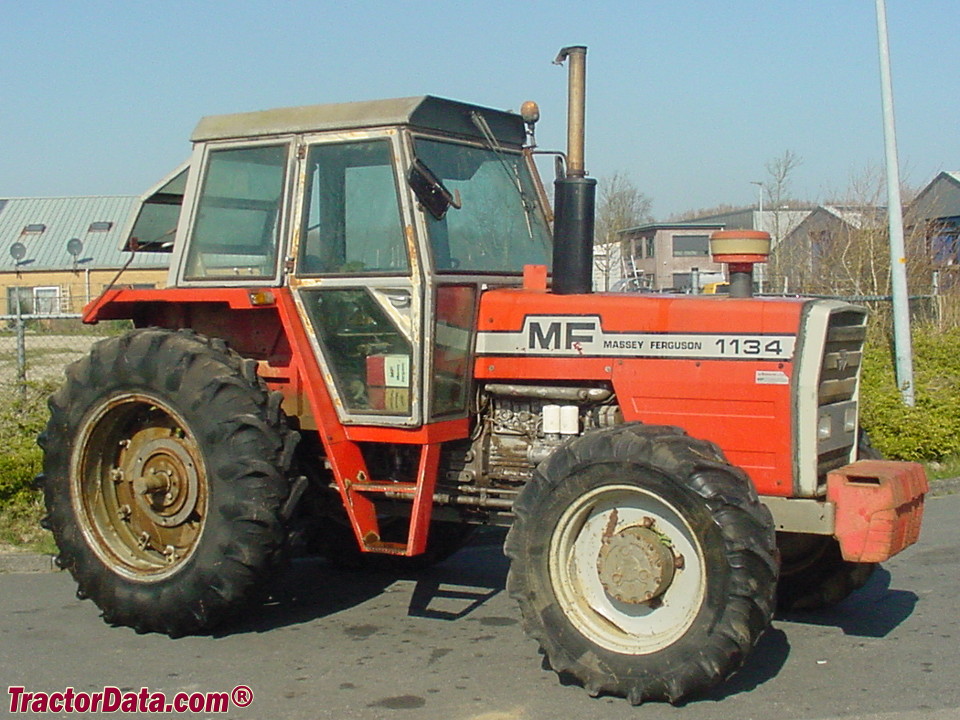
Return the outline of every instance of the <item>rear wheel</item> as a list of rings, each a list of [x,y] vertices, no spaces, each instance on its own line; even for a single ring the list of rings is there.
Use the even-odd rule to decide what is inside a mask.
[[[88,357],[68,367],[66,385],[50,399],[51,419],[40,440],[45,452],[42,481],[51,528],[60,549],[59,564],[70,570],[78,584],[78,596],[93,598],[108,622],[176,635],[207,630],[231,616],[251,598],[273,568],[284,537],[280,509],[289,488],[285,470],[297,435],[288,430],[277,400],[256,377],[255,365],[242,360],[222,343],[184,332],[149,329],[98,342]]]
[[[631,425],[590,433],[567,444],[542,463],[513,506],[516,518],[506,541],[506,551],[512,562],[507,587],[521,605],[526,631],[539,641],[553,670],[579,680],[591,694],[608,693],[627,697],[635,705],[646,699],[675,701],[712,687],[736,671],[771,620],[777,566],[771,517],[743,473],[728,464],[714,445],[690,438],[677,428]]]
[[[877,566],[872,563],[855,563],[844,560],[837,540],[829,536],[788,533],[778,533],[777,539],[781,554],[781,575],[777,590],[777,606],[780,611],[797,611],[822,609],[835,605],[866,584]]]

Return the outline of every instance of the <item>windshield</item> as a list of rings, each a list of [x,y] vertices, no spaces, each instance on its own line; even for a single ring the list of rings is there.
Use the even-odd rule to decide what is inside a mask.
[[[438,272],[519,273],[526,264],[551,265],[551,236],[544,217],[537,203],[537,195],[524,158],[517,152],[482,148],[420,138],[415,141],[416,156],[430,170],[449,192],[459,198],[459,208],[451,207],[440,220],[425,212],[435,268]]]

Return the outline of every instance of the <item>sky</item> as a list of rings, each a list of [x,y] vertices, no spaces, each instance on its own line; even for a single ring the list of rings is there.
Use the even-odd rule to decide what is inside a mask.
[[[651,199],[656,219],[697,208],[757,203],[757,187],[750,182],[768,180],[767,163],[789,150],[803,160],[790,177],[793,197],[823,203],[845,195],[852,178],[883,168],[883,141],[875,2],[871,0],[789,0],[477,1],[269,0],[132,2],[25,0],[0,0],[0,198],[141,194],[189,155],[189,135],[201,116],[278,107],[430,94],[516,111],[524,100],[535,99],[542,109],[537,138],[542,148],[564,149],[567,70],[551,64],[561,46],[587,45],[586,169],[600,179],[623,172]],[[959,0],[886,0],[901,172],[905,184],[921,188],[942,170],[960,170],[960,80],[954,51],[960,18]]]

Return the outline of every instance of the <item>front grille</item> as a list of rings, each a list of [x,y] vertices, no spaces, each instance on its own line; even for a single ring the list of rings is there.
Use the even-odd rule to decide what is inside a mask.
[[[856,425],[850,430],[841,431],[848,417],[856,417],[859,379],[866,331],[866,310],[848,307],[835,311],[830,315],[826,335],[818,385],[818,417],[830,416],[835,430],[830,439],[818,441],[817,473],[823,483],[827,472],[847,464],[852,458],[857,436]]]
[[[828,326],[820,375],[818,394],[818,404],[822,406],[853,399],[856,395],[864,341],[866,336],[865,313],[851,310],[832,313]]]

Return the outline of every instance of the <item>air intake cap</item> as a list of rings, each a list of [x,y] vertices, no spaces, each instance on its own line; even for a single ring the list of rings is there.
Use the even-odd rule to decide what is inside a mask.
[[[714,262],[728,264],[731,297],[749,297],[753,295],[753,264],[766,262],[770,253],[771,238],[768,232],[740,229],[715,231],[710,238],[710,250]]]

